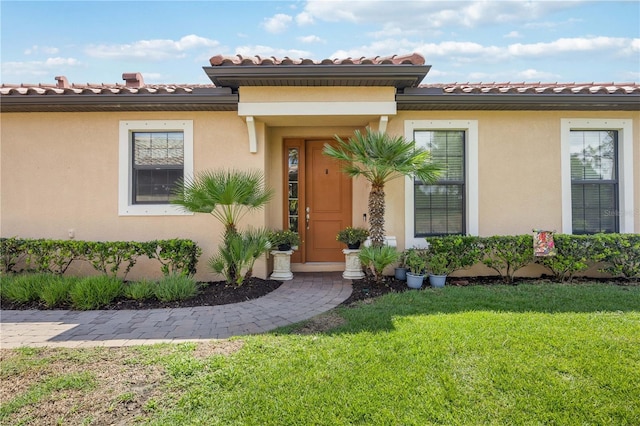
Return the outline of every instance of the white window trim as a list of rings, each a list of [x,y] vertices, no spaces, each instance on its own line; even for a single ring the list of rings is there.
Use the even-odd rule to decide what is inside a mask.
[[[619,218],[619,233],[634,233],[633,164],[633,127],[631,119],[561,119],[561,167],[562,189],[562,232],[566,234],[572,234],[571,176],[570,163],[570,131],[575,130],[618,130],[618,160]]]
[[[465,131],[465,178],[466,198],[465,202],[466,234],[475,236],[479,235],[479,195],[478,176],[479,172],[478,157],[478,120],[406,120],[404,126],[405,138],[413,140],[414,130],[460,130]],[[414,183],[413,178],[407,177],[405,181],[405,247],[426,247],[426,240],[421,237],[415,238],[414,219]]]
[[[176,205],[166,204],[133,204],[132,199],[132,132],[171,131],[182,131],[184,138],[184,178],[193,176],[193,120],[133,120],[131,121],[120,121],[119,126],[119,182],[118,207],[120,216],[153,216],[176,215],[190,215],[193,214]]]

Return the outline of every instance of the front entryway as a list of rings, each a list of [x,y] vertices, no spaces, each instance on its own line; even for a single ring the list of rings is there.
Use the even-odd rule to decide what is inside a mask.
[[[297,229],[303,242],[292,262],[344,262],[343,245],[336,240],[336,235],[341,228],[351,225],[352,213],[352,180],[341,171],[340,163],[322,154],[323,147],[327,143],[332,144],[336,141],[324,139],[287,139],[285,143],[286,166],[288,170],[286,186],[289,195],[285,211],[286,215],[285,221],[291,229]]]

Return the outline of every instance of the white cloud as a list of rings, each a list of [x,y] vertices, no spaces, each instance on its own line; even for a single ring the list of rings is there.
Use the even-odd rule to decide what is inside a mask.
[[[45,46],[34,45],[30,48],[25,50],[24,53],[25,55],[29,55],[41,53],[48,55],[55,55],[59,53],[59,49],[55,47]]]
[[[300,26],[310,25],[314,24],[314,19],[312,15],[307,12],[303,12],[299,14],[298,14],[295,19],[297,24]]]
[[[265,18],[265,19],[262,25],[267,32],[274,33],[280,33],[286,30],[289,25],[293,19],[290,15],[282,14],[277,14],[270,18]]]
[[[140,40],[130,44],[114,44],[90,45],[85,49],[85,53],[89,56],[98,58],[117,59],[127,59],[134,58],[152,60],[156,61],[179,58],[186,56],[186,51],[202,48],[218,47],[220,42],[195,35],[187,35],[176,41],[167,39]]]
[[[510,56],[521,56],[534,57],[554,55],[558,54],[576,52],[616,51],[633,50],[634,45],[639,45],[637,39],[634,40],[625,38],[607,37],[602,37],[578,38],[561,38],[551,42],[523,44],[513,44],[507,47],[507,51]]]
[[[304,36],[298,37],[298,40],[304,43],[323,43],[324,41],[323,39],[315,35],[310,35],[308,36]]]
[[[560,77],[558,75],[550,72],[547,72],[534,69],[527,69],[516,73],[515,72],[514,76],[525,81],[547,81],[556,80]]]
[[[522,1],[457,1],[453,2],[443,1],[387,1],[383,0],[367,1],[337,0],[328,1],[324,0],[309,0],[305,7],[305,12],[317,19],[330,22],[371,23],[378,24],[385,23],[393,27],[403,27],[431,29],[436,28],[451,28],[455,26],[475,27],[508,22],[529,22],[533,19],[538,19],[554,11],[576,7],[580,2]]]
[[[17,76],[21,78],[39,78],[50,75],[53,73],[60,74],[68,69],[75,68],[82,66],[81,62],[74,58],[66,58],[57,57],[53,58],[49,58],[43,61],[8,62],[2,62],[2,73],[3,77],[10,77]]]
[[[507,34],[504,35],[504,38],[518,38],[522,37],[518,31],[512,31]]]

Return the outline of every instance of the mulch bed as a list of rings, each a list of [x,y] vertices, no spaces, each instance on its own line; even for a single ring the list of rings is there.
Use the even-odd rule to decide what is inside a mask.
[[[280,287],[282,281],[268,280],[252,277],[249,281],[238,287],[227,285],[225,281],[204,283],[196,296],[182,301],[162,302],[154,298],[143,301],[138,301],[122,298],[118,299],[109,305],[100,309],[107,310],[131,310],[165,308],[174,308],[221,305],[237,303],[262,297]],[[23,304],[2,301],[2,309],[11,310],[45,310],[50,309],[40,302],[35,302]],[[70,305],[55,309],[71,309]]]

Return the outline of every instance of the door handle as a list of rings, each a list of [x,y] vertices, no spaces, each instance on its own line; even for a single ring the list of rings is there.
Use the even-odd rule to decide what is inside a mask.
[[[306,212],[305,218],[306,220],[306,229],[309,230],[310,211],[310,210],[309,206],[308,208],[307,206],[305,210]]]

